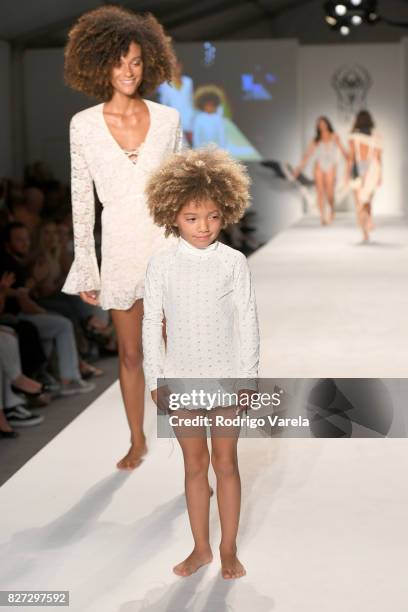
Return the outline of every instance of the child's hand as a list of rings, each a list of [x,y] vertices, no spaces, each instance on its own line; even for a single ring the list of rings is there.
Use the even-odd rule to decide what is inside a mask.
[[[238,392],[238,400],[237,413],[244,412],[251,408],[252,400],[251,402],[252,395],[257,392],[253,389],[240,389]]]
[[[160,412],[167,413],[169,409],[169,399],[170,391],[169,386],[165,385],[160,387],[160,394],[157,388],[151,392],[151,396],[157,407]]]

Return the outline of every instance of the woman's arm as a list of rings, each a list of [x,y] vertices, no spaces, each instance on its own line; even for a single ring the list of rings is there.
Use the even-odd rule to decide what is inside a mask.
[[[347,158],[346,174],[345,179],[347,183],[350,180],[352,172],[353,165],[355,161],[356,157],[355,144],[354,142],[351,138],[349,141],[350,148],[349,151]]]
[[[336,144],[343,156],[346,161],[348,160],[349,155],[347,151],[343,145],[341,140],[338,134],[336,133],[334,133],[333,137]]]
[[[382,161],[382,150],[381,148],[377,148],[376,151],[376,156],[378,160],[380,169],[378,184],[379,187],[382,183],[383,164]]]
[[[73,216],[74,248],[75,254],[73,263],[63,288],[63,292],[75,294],[85,292],[93,292],[100,289],[100,281],[99,270],[96,258],[94,236],[95,210],[93,187],[93,182],[84,153],[81,131],[74,116],[71,122],[70,129],[71,175],[72,209]]]
[[[152,392],[157,389],[157,379],[164,377],[164,369],[165,349],[163,335],[163,291],[162,270],[161,266],[157,264],[155,259],[151,259],[148,265],[145,278],[144,311],[142,331],[144,362],[143,364],[146,382],[149,389]]]
[[[304,156],[303,157],[299,165],[295,168],[294,172],[294,176],[297,177],[299,176],[309,160],[315,151],[316,147],[317,146],[315,141],[313,139],[309,145]]]
[[[255,295],[251,276],[246,257],[241,253],[235,274],[234,283],[234,303],[237,310],[240,350],[239,378],[255,378],[258,376],[259,358],[259,330]]]
[[[183,148],[183,131],[181,123],[181,119],[179,115],[176,131],[175,145],[174,152],[176,153],[180,152]]]

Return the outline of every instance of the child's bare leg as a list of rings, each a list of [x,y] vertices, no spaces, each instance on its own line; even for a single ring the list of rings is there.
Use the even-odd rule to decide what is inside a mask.
[[[209,457],[205,428],[175,428],[175,432],[182,449],[185,468],[185,492],[190,524],[194,540],[194,548],[191,554],[183,561],[172,569],[177,575],[185,577],[194,573],[202,566],[212,561],[212,553],[209,540],[209,519],[210,489],[208,479]],[[179,410],[176,413],[180,416],[192,416],[191,412]]]
[[[238,466],[237,447],[239,428],[232,427],[228,429],[219,427],[211,429],[212,441],[212,449],[211,460],[217,479],[217,496],[221,527],[221,535],[220,551],[222,576],[226,579],[237,578],[244,576],[246,572],[237,555],[236,539],[238,530],[241,500],[241,484]],[[221,409],[220,414],[224,414],[228,418],[235,415],[235,410]]]

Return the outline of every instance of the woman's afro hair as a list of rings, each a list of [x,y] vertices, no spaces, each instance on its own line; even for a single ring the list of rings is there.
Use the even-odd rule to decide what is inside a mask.
[[[140,95],[151,94],[161,82],[171,80],[175,62],[175,58],[170,38],[166,36],[162,27],[152,14],[137,14],[127,9],[110,4],[83,14],[69,32],[68,40],[65,50],[65,81],[72,88],[104,102],[112,98],[113,90],[110,79],[112,69],[128,51],[130,45],[133,41],[141,46],[143,63],[143,79],[138,90]]]
[[[242,217],[249,203],[249,191],[250,179],[244,165],[232,159],[227,152],[214,146],[192,150],[188,149],[173,155],[150,177],[146,187],[146,191],[148,206],[155,223],[159,226],[165,227],[165,235],[179,235],[174,223],[179,212],[184,205],[192,202],[199,203],[204,200],[210,199],[219,207],[223,220],[223,227],[238,222]]]

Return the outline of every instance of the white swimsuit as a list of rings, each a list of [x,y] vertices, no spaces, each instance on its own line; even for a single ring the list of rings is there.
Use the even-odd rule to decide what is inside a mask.
[[[332,138],[331,140],[327,142],[320,140],[317,144],[315,154],[315,159],[323,172],[328,172],[337,166],[338,160],[338,150],[335,142]]]
[[[357,193],[361,203],[370,202],[372,199],[379,182],[381,174],[381,166],[378,157],[376,153],[382,149],[382,147],[378,134],[373,134],[369,135],[363,133],[355,132],[351,134],[349,141],[354,144],[356,161],[358,170],[358,177],[354,183],[354,189]],[[367,156],[362,160],[361,153],[361,145],[367,145]]]

